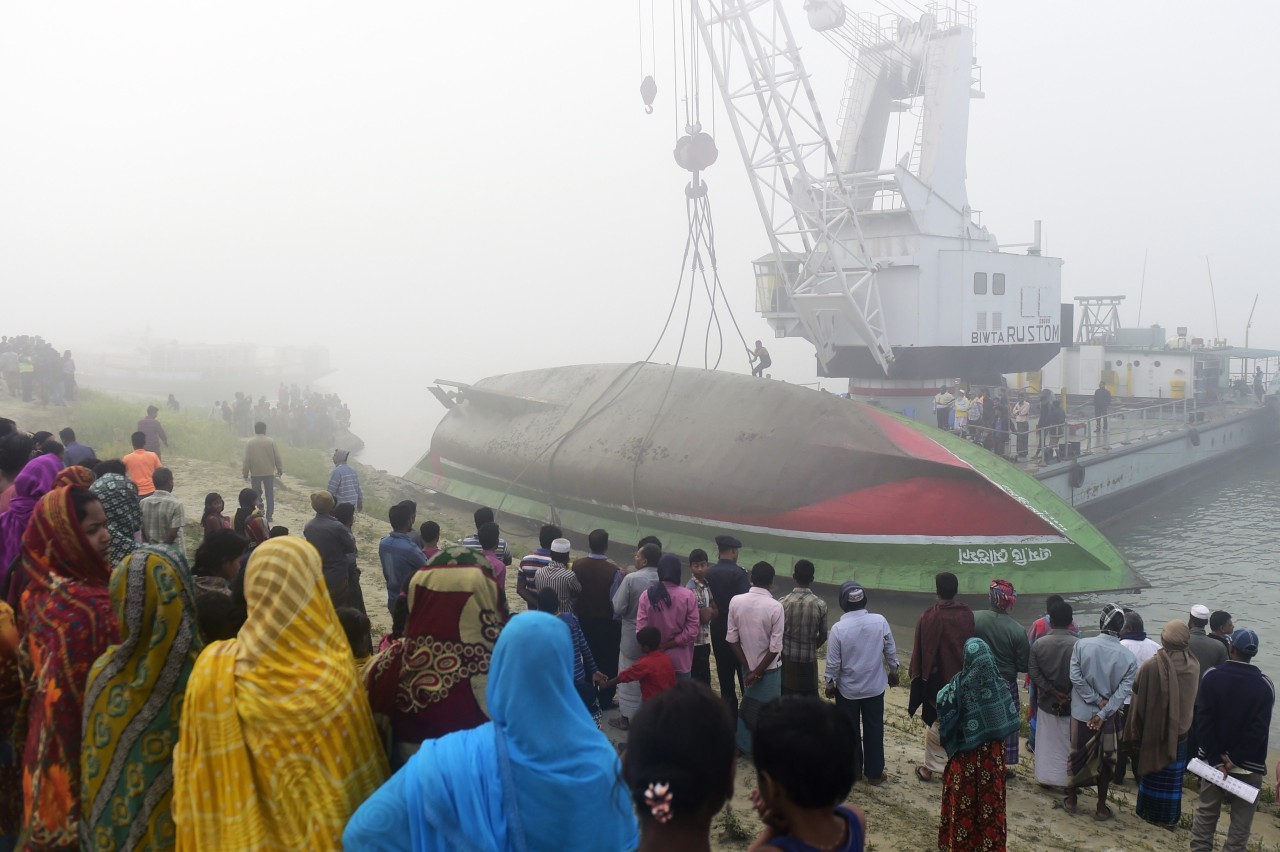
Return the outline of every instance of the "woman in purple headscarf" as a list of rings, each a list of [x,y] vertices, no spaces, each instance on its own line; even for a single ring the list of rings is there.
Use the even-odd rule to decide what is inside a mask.
[[[15,493],[6,511],[0,515],[0,589],[6,588],[11,564],[21,553],[23,536],[36,504],[50,489],[63,465],[59,458],[52,454],[43,454],[27,463],[14,480]]]

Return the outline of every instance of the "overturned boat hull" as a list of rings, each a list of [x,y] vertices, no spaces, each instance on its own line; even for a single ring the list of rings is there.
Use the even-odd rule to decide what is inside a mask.
[[[570,366],[508,374],[457,387],[457,397],[440,396],[451,408],[433,436],[430,449],[406,477],[450,496],[581,533],[603,526],[616,542],[658,534],[666,549],[685,554],[697,546],[713,552],[713,536],[729,532],[745,542],[740,562],[769,561],[784,571],[801,557],[815,562],[818,582],[835,584],[853,578],[870,588],[907,592],[932,592],[937,571],[956,572],[964,593],[983,593],[994,576],[1011,580],[1023,594],[1062,594],[1131,588],[1143,585],[1115,548],[1090,523],[1040,483],[1001,459],[961,439],[871,406],[780,382],[699,369],[638,363]]]

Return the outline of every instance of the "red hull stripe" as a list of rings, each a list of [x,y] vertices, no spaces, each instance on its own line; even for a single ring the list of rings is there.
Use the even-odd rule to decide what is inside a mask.
[[[761,515],[734,515],[715,518],[725,522],[810,532],[848,534],[948,536],[1051,536],[1059,533],[1034,513],[986,482],[945,479],[917,478],[858,490],[822,502],[775,514]]]
[[[880,429],[884,436],[908,456],[970,470],[973,469],[949,451],[928,437],[920,429],[929,427],[914,427],[890,417],[870,406],[864,405],[864,410]]]

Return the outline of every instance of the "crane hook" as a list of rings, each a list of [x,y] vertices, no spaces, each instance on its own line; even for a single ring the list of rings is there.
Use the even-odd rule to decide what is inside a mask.
[[[653,114],[653,103],[657,94],[657,86],[652,74],[644,78],[640,87],[640,93],[644,102],[646,114]]]

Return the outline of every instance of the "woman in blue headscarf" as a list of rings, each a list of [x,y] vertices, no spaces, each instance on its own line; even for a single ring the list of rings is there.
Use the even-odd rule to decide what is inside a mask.
[[[408,850],[415,852],[518,852],[553,848],[561,850],[630,850],[638,844],[637,825],[615,751],[595,725],[574,688],[571,638],[565,623],[546,613],[530,612],[514,617],[500,634],[492,658],[486,694],[491,723],[426,741],[406,765],[357,810],[343,836],[344,848],[381,852]]]

